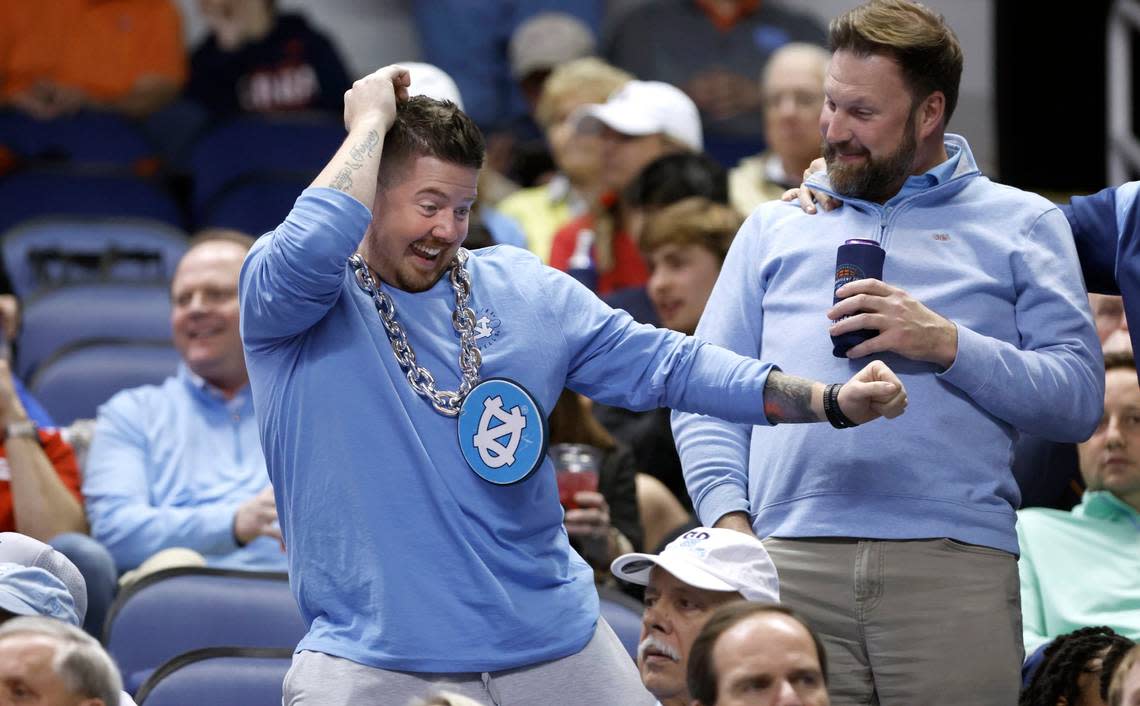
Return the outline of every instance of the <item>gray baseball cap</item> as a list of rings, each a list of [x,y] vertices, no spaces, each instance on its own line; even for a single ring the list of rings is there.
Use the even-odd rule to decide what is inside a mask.
[[[10,563],[29,568],[37,568],[51,575],[64,589],[70,596],[70,609],[78,619],[60,618],[77,625],[81,624],[85,617],[88,603],[86,583],[79,569],[64,555],[50,546],[40,541],[16,532],[0,532],[0,564]],[[51,613],[37,613],[54,617],[62,617]],[[24,616],[29,613],[17,613]],[[0,607],[8,607],[0,603]]]

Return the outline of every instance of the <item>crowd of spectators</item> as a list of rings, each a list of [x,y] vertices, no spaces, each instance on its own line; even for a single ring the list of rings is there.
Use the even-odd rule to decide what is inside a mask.
[[[951,38],[923,58],[882,49],[898,37],[861,35],[857,10],[829,30],[814,16],[770,1],[648,0],[607,19],[599,2],[424,2],[407,11],[420,36],[408,93],[452,102],[473,118],[488,140],[466,247],[521,247],[640,322],[696,337],[823,379],[845,379],[856,369],[832,354],[827,336],[861,328],[883,332],[855,352],[885,359],[906,383],[914,408],[900,425],[842,432],[787,423],[772,431],[663,410],[627,410],[566,390],[550,413],[550,443],[588,447],[598,460],[596,487],[564,499],[564,530],[600,585],[614,584],[645,601],[637,664],[644,686],[663,706],[763,703],[901,703],[939,690],[931,665],[949,651],[963,691],[993,702],[1019,691],[1022,705],[1139,704],[1140,683],[1140,386],[1126,314],[1140,305],[1127,297],[1140,218],[1136,181],[1063,205],[994,185],[978,171],[965,138],[944,132],[955,106],[962,56],[949,28],[882,0],[870,3],[887,16]],[[239,318],[239,274],[257,236],[196,220],[189,153],[196,141],[233,121],[344,123],[345,94],[360,77],[320,19],[321,4],[286,8],[272,0],[52,0],[0,0],[0,119],[44,126],[111,114],[139,132],[153,149],[154,163],[127,169],[172,196],[195,232],[171,280],[171,339],[181,361],[172,377],[113,395],[98,409],[89,451],[76,448],[0,355],[0,531],[42,542],[60,576],[8,554],[0,533],[0,612],[14,619],[0,630],[0,676],[90,703],[130,703],[98,641],[116,593],[155,571],[188,565],[286,572],[287,548],[262,446]],[[884,285],[847,284],[845,306],[830,279],[835,247],[850,237],[867,237],[880,215],[879,243],[889,240]],[[45,169],[93,170],[78,153],[23,154],[0,131],[0,177]],[[6,291],[0,294],[0,349],[17,357],[22,304]],[[484,351],[500,336],[502,321],[482,309],[473,313]],[[82,685],[57,665],[63,652],[85,665]],[[206,33],[187,47],[182,25],[191,18]],[[969,196],[930,197],[967,178]],[[424,704],[463,704],[466,697],[442,693]],[[1022,663],[1022,685],[1006,661]]]

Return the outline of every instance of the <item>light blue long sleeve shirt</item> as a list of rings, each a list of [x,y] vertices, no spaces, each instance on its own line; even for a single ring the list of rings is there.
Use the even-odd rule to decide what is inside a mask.
[[[674,432],[691,496],[703,524],[711,525],[727,512],[748,511],[760,537],[856,537],[886,539],[950,538],[1016,553],[1015,514],[1020,498],[1010,467],[1012,444],[1019,429],[1058,441],[1082,441],[1094,430],[1103,410],[1103,364],[1068,224],[1058,209],[1040,197],[990,182],[978,172],[965,139],[947,134],[947,151],[957,166],[910,179],[904,193],[882,205],[847,199],[843,208],[817,215],[804,214],[796,204],[765,203],[747,220],[736,237],[697,330],[698,337],[813,379],[842,383],[876,357],[889,364],[908,389],[909,408],[901,418],[840,431],[819,425],[785,425],[764,429],[684,413],[674,415]],[[883,278],[957,325],[958,355],[949,369],[887,353],[853,360],[833,357],[826,313],[832,304],[837,247],[850,238],[873,239],[887,250]],[[825,178],[814,185],[830,192]]]
[[[475,475],[461,456],[456,419],[442,415],[411,389],[396,360],[371,298],[358,287],[346,259],[356,251],[370,221],[370,209],[342,192],[319,188],[305,190],[284,223],[253,246],[241,275],[242,333],[266,457],[288,546],[292,588],[310,629],[297,649],[318,651],[379,668],[424,672],[472,672],[508,670],[580,652],[594,634],[599,607],[590,568],[569,546],[552,465],[548,459],[527,481],[498,487]],[[769,367],[671,332],[642,325],[604,305],[592,292],[522,249],[499,245],[474,252],[467,265],[472,282],[471,307],[480,322],[481,378],[509,377],[530,391],[543,411],[551,409],[564,387],[637,409],[664,406],[718,413],[748,424],[764,424],[763,391]],[[451,320],[455,297],[448,277],[425,292],[409,293],[384,284],[417,357],[443,391],[457,388],[459,343]]]
[[[1140,513],[1108,491],[1089,491],[1069,513],[1040,507],[1019,510],[1017,530],[1022,552],[1019,561],[1023,631],[1026,655],[1058,636],[1086,626],[1106,625],[1134,640],[1140,640]]]
[[[178,373],[158,386],[150,385],[122,391],[100,407],[82,486],[93,537],[107,547],[121,571],[132,569],[160,550],[183,546],[202,553],[212,567],[285,571],[285,556],[277,540],[261,537],[240,548],[234,540],[233,523],[237,509],[269,485],[249,388],[244,388],[229,400],[181,364]]]

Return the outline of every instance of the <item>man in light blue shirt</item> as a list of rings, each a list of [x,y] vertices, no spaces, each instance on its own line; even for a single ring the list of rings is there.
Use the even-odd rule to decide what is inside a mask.
[[[1105,354],[1106,384],[1104,415],[1092,437],[1078,446],[1079,467],[1087,487],[1080,503],[1069,512],[1043,508],[1025,508],[1018,513],[1019,565],[1024,641],[1027,654],[1060,635],[1088,626],[1105,625],[1134,640],[1140,639],[1140,387],[1132,356],[1123,351]]]
[[[828,169],[806,182],[845,202],[842,208],[812,217],[785,203],[763,204],[749,217],[734,240],[695,335],[763,360],[793,361],[812,378],[834,378],[873,359],[890,364],[922,406],[885,433],[870,427],[827,437],[807,426],[751,427],[691,414],[674,415],[674,433],[691,497],[702,524],[756,533],[764,542],[781,576],[782,600],[814,622],[833,660],[832,703],[1004,706],[1017,701],[1022,657],[1015,524],[1019,495],[1010,467],[1011,447],[1021,429],[1058,441],[1081,441],[1091,433],[1104,406],[1100,354],[1068,224],[1060,211],[1046,200],[988,180],[976,166],[966,139],[945,132],[957,99],[963,61],[962,47],[944,19],[918,2],[872,0],[834,19],[820,128]],[[879,276],[835,263],[844,245],[885,255]],[[862,331],[866,340],[836,353],[832,338]]]
[[[208,231],[197,237],[179,264],[172,283],[172,326],[174,343],[183,360],[176,375],[163,382],[120,392],[100,408],[83,484],[92,535],[109,549],[120,571],[131,570],[150,560],[143,573],[177,564],[196,564],[256,570],[284,570],[286,565],[269,481],[260,445],[238,325],[237,281],[242,261],[253,239],[233,232]],[[166,551],[184,550],[176,555]]]

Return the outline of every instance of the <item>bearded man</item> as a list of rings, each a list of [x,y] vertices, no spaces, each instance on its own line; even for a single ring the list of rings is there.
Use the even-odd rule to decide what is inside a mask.
[[[994,183],[980,174],[965,138],[944,132],[957,100],[963,51],[944,19],[921,5],[903,0],[875,0],[838,17],[830,27],[831,58],[819,124],[828,168],[806,184],[843,202],[843,207],[815,216],[783,201],[763,205],[741,226],[695,334],[697,338],[781,365],[792,361],[812,379],[840,378],[872,359],[889,363],[921,406],[883,435],[864,427],[828,437],[807,426],[758,427],[684,413],[674,414],[674,432],[691,497],[702,524],[751,532],[762,538],[780,574],[783,603],[801,612],[821,634],[833,665],[833,704],[1008,704],[1016,701],[1022,655],[1015,524],[1020,495],[1009,465],[1011,446],[1021,430],[1059,441],[1080,441],[1092,434],[1103,409],[1100,355],[1068,223],[1059,209],[1037,196]],[[849,239],[866,239],[886,251],[882,277],[875,278],[844,268],[851,281],[837,280],[836,251]],[[865,339],[842,353],[833,350],[831,337],[862,331]]]

